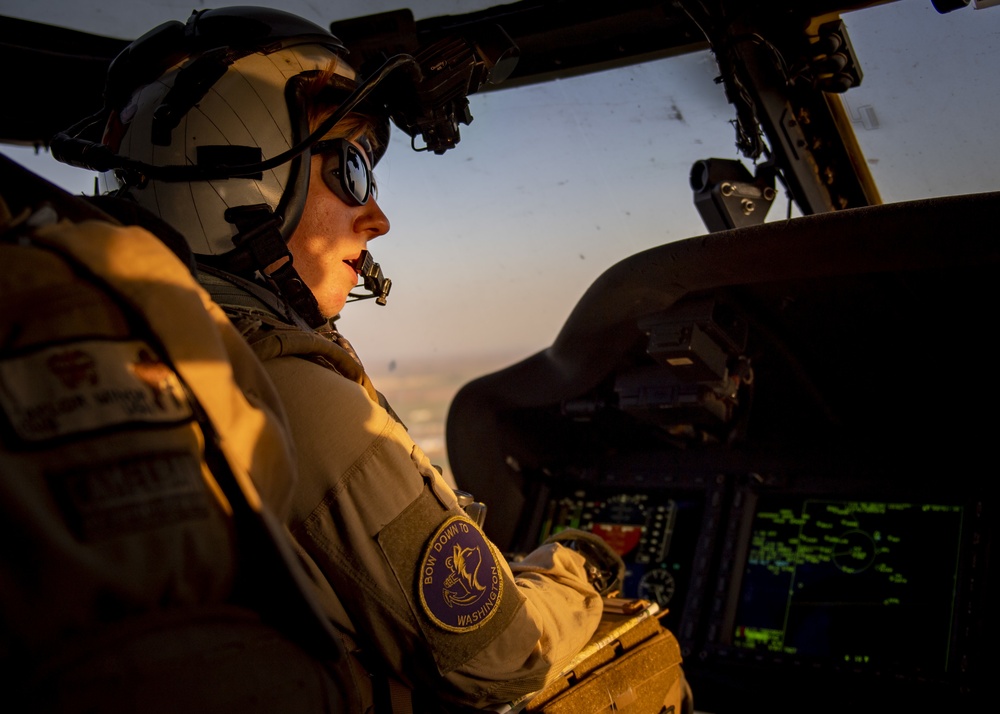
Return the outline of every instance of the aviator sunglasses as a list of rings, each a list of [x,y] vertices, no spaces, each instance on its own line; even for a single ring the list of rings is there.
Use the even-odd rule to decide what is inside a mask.
[[[365,205],[371,195],[373,188],[373,175],[363,151],[346,139],[338,138],[315,142],[311,149],[312,155],[324,155],[322,174],[324,181],[329,189],[343,201],[349,205]]]

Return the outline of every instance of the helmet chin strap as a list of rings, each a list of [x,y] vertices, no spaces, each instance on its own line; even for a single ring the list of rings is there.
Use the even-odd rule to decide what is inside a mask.
[[[269,282],[273,283],[280,296],[284,298],[292,309],[311,327],[315,329],[327,324],[328,318],[321,313],[318,303],[314,295],[295,270],[289,253],[289,260],[277,269],[269,274],[263,273]]]
[[[239,232],[233,239],[236,248],[215,261],[224,269],[239,275],[250,275],[257,271],[271,283],[272,291],[285,300],[289,307],[314,329],[327,324],[328,318],[322,314],[316,298],[294,268],[292,256],[280,230],[281,221],[266,204],[228,208],[225,215],[226,220],[234,224]],[[268,267],[280,262],[280,267],[267,273]]]

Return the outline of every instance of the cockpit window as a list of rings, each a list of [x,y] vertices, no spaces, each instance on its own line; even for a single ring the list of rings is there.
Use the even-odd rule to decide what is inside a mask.
[[[744,161],[735,147],[734,108],[727,102],[713,54],[707,50],[625,67],[471,96],[472,125],[461,127],[461,143],[440,157],[411,151],[409,137],[394,129],[390,149],[378,166],[379,203],[391,220],[392,231],[374,246],[392,281],[394,300],[388,310],[362,304],[345,309],[340,326],[365,356],[369,370],[388,379],[391,370],[420,360],[473,359],[467,377],[503,366],[549,346],[583,292],[611,265],[644,249],[708,232],[693,202],[689,176],[693,163],[710,157]],[[1000,145],[995,136],[996,115],[1000,114],[1000,79],[995,60],[1000,41],[1000,7],[968,8],[942,16],[927,1],[892,2],[846,14],[844,20],[864,75],[861,85],[840,96],[883,201],[892,202],[942,195],[988,191],[1000,185]],[[129,0],[49,0],[2,11],[45,23],[57,16],[65,25],[98,34],[132,39],[162,20],[182,18],[188,10],[166,1],[137,6]],[[286,1],[282,8],[321,23],[409,6],[417,19],[480,10],[496,2],[358,2],[336,4],[337,19],[315,3]],[[29,150],[5,145],[0,150],[75,192],[92,193],[95,179],[85,171],[56,165]],[[800,215],[779,185],[767,221]],[[405,419],[416,428],[429,410],[421,407],[420,418]]]

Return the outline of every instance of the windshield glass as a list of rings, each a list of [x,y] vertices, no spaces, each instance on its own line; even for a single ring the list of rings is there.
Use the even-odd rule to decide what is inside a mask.
[[[449,398],[464,380],[511,363],[549,346],[581,294],[610,265],[645,248],[707,232],[693,203],[688,174],[694,161],[714,157],[740,160],[731,121],[735,114],[715,80],[719,70],[711,53],[706,51],[540,84],[471,96],[472,125],[462,128],[461,144],[442,156],[412,152],[409,138],[395,131],[389,152],[376,169],[380,204],[392,223],[392,231],[369,246],[394,286],[387,308],[369,302],[346,306],[340,325],[426,450],[434,453]],[[941,16],[928,1],[893,2],[845,15],[845,22],[865,78],[842,97],[871,172],[885,202],[994,190],[1000,185],[1000,144],[995,137],[995,119],[1000,113],[1000,75],[995,68],[1000,39],[1000,8],[967,9]],[[191,5],[177,2],[47,0],[33,3],[1,0],[0,14],[60,24],[98,34],[132,39],[163,20],[186,18]],[[2,145],[1,151],[75,192],[93,192],[93,177],[84,171],[59,166],[27,149]],[[339,18],[317,12],[315,3],[285,2],[282,7],[325,25],[328,21],[397,8],[400,3],[378,2],[338,3]],[[417,18],[473,11],[496,3],[412,2]],[[780,190],[767,220],[797,215]],[[415,391],[424,395],[411,409],[408,402]]]

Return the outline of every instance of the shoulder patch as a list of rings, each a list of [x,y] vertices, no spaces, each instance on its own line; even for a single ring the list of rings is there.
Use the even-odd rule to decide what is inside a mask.
[[[5,412],[16,433],[24,440],[36,442],[135,422],[148,423],[175,423],[192,419],[193,411],[178,377],[171,368],[161,361],[147,344],[138,340],[119,341],[94,339],[43,348],[28,354],[0,360],[0,409]]]
[[[467,632],[485,625],[497,612],[503,596],[503,579],[498,562],[498,557],[490,543],[476,525],[466,518],[455,516],[443,523],[429,541],[421,562],[419,591],[421,606],[434,624],[450,632]]]

